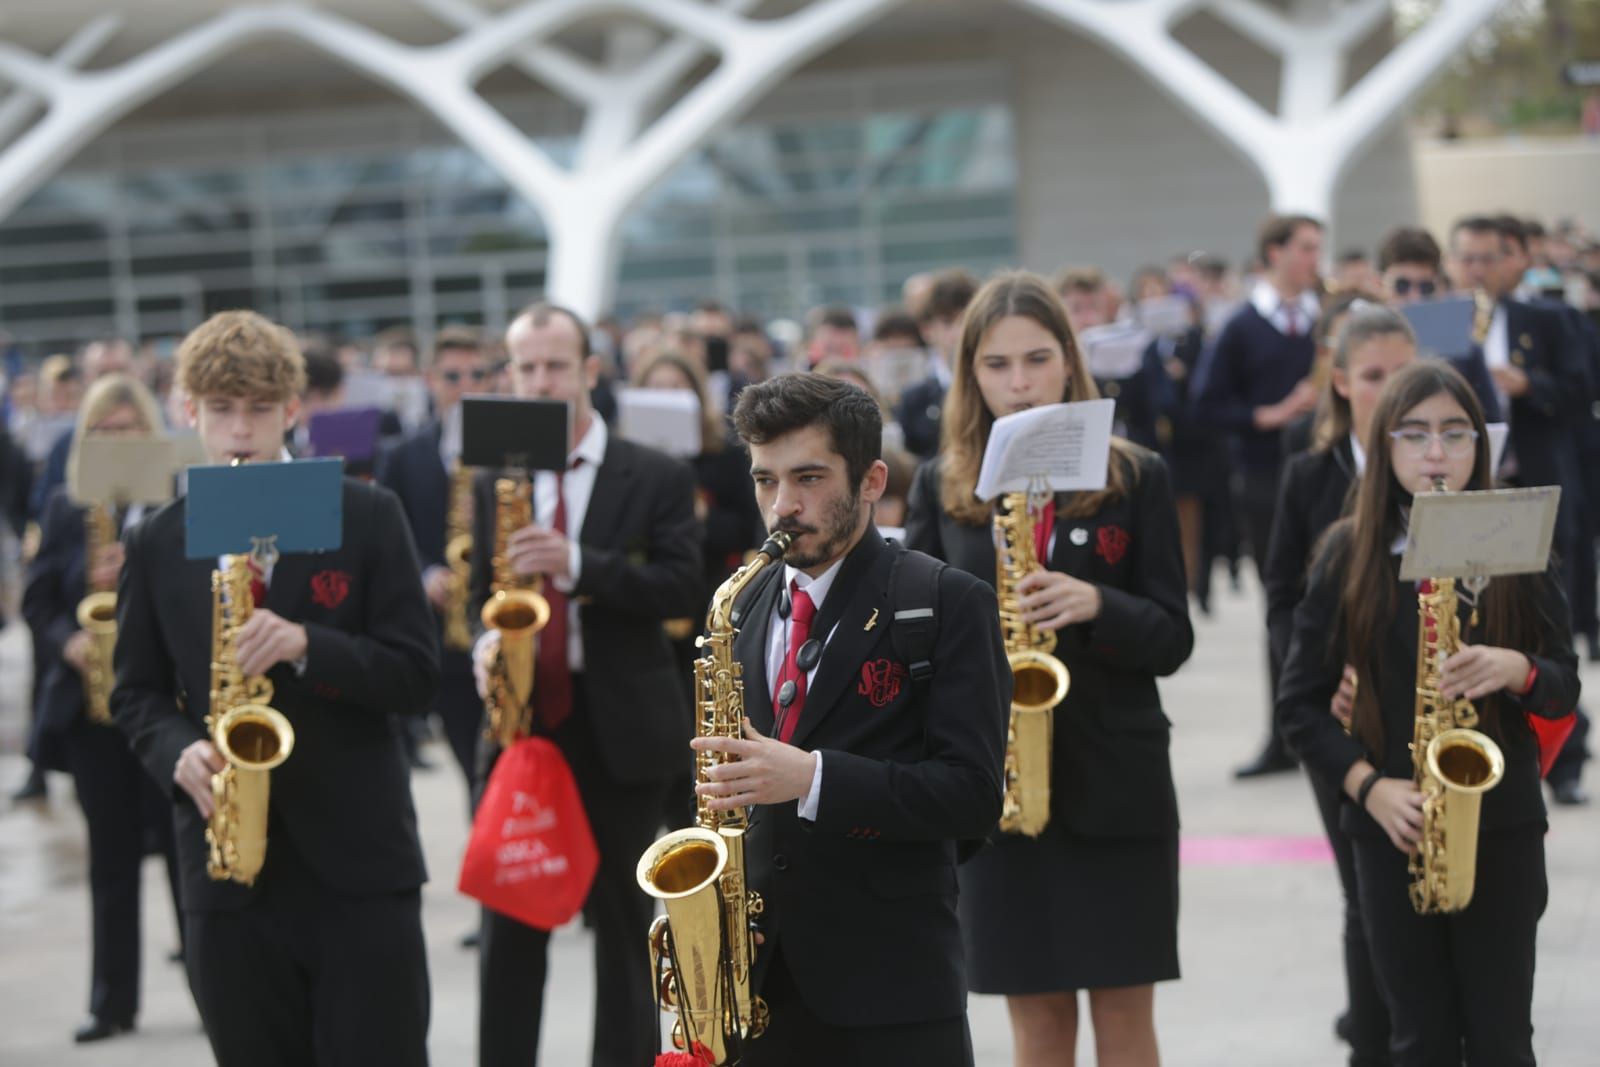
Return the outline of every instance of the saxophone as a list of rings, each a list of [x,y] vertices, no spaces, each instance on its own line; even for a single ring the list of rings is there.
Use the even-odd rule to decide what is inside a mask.
[[[767,1005],[749,989],[755,949],[750,927],[764,906],[759,895],[747,889],[743,838],[749,822],[746,810],[712,811],[709,797],[697,798],[697,826],[664,835],[643,853],[636,868],[639,886],[649,895],[664,902],[667,914],[656,919],[648,931],[658,1004],[678,1014],[672,1033],[673,1046],[716,1066],[739,1063],[745,1041],[759,1036],[766,1027]],[[741,737],[744,712],[742,670],[732,651],[737,630],[731,616],[736,597],[770,564],[781,559],[793,539],[787,533],[775,532],[757,553],[715,591],[707,616],[707,633],[696,640],[703,654],[694,662],[697,736]],[[696,781],[707,782],[710,769],[729,758],[719,753],[700,752],[695,755]]]
[[[1478,289],[1473,292],[1474,311],[1471,336],[1474,343],[1481,347],[1485,342],[1492,324],[1496,303],[1486,290]]]
[[[482,626],[500,631],[499,649],[489,671],[487,705],[489,738],[505,749],[530,733],[537,633],[549,622],[550,604],[540,593],[540,578],[522,579],[513,574],[507,555],[510,534],[532,523],[532,482],[526,477],[496,479],[495,536],[492,559],[493,576],[492,593],[481,610]]]
[[[999,829],[1037,837],[1049,821],[1053,709],[1066,697],[1071,680],[1066,668],[1052,653],[1056,644],[1055,632],[1036,628],[1024,619],[1019,603],[1018,582],[1041,567],[1035,556],[1034,529],[1029,492],[1006,493],[992,520],[997,553],[997,591],[1000,621],[1014,687],[1004,765],[1005,791]]]
[[[1494,741],[1475,728],[1479,717],[1471,701],[1461,697],[1447,701],[1440,691],[1441,663],[1460,649],[1460,621],[1457,613],[1458,595],[1453,578],[1423,580],[1418,591],[1418,653],[1412,753],[1415,783],[1423,796],[1423,827],[1419,845],[1408,863],[1411,903],[1418,914],[1458,912],[1469,905],[1474,889],[1481,795],[1499,784],[1504,768],[1503,753]],[[1445,491],[1441,479],[1435,491]]]
[[[472,516],[472,470],[458,463],[451,477],[446,532],[445,562],[450,572],[449,590],[443,614],[443,643],[446,648],[459,651],[470,649],[473,639],[467,611],[473,543],[471,530]]]
[[[117,634],[116,608],[117,596],[113,587],[93,586],[76,607],[76,620],[79,628],[90,635],[90,652],[82,679],[86,714],[91,723],[111,723],[109,700],[114,680],[113,657]],[[85,515],[86,569],[91,573],[104,549],[116,540],[115,517],[109,505],[90,506]]]
[[[212,572],[213,612],[210,701],[206,724],[214,746],[229,766],[212,777],[214,808],[206,833],[209,850],[207,873],[214,880],[253,884],[265,861],[270,771],[289,757],[294,744],[294,730],[286,718],[270,705],[274,685],[264,676],[244,676],[237,665],[237,635],[254,610],[250,557],[246,555],[223,556],[223,568]]]

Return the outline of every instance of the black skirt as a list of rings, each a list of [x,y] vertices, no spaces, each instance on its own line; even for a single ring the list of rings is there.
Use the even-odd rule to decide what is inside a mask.
[[[1073,833],[1054,820],[1037,839],[1005,834],[959,869],[961,927],[972,992],[1011,995],[1144,985],[1178,978],[1177,924],[1179,887],[1177,836],[1124,839],[1093,838]]]

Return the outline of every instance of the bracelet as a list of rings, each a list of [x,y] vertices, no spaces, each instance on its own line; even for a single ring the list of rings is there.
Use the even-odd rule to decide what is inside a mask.
[[[1374,769],[1362,783],[1358,790],[1356,801],[1359,808],[1365,811],[1368,797],[1375,785],[1383,778],[1382,770]]]

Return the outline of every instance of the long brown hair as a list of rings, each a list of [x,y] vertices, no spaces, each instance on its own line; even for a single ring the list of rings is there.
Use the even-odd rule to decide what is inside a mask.
[[[1399,369],[1384,387],[1366,443],[1366,467],[1357,487],[1353,514],[1330,529],[1327,551],[1341,552],[1347,564],[1341,600],[1346,657],[1360,675],[1352,730],[1372,752],[1383,752],[1382,716],[1377,701],[1381,656],[1395,653],[1382,647],[1384,632],[1397,605],[1398,563],[1391,547],[1404,532],[1412,494],[1395,480],[1388,438],[1408,412],[1436,395],[1446,394],[1465,410],[1477,435],[1474,465],[1467,490],[1492,489],[1489,441],[1480,404],[1466,380],[1443,360],[1423,360]],[[1480,602],[1481,633],[1463,636],[1464,640],[1535,653],[1542,651],[1534,583],[1541,576],[1523,575],[1493,578]],[[1500,714],[1505,697],[1496,693],[1484,701],[1483,722],[1487,731],[1496,736],[1518,717]]]
[[[951,386],[944,405],[941,432],[941,494],[944,511],[960,522],[975,525],[990,522],[991,507],[974,496],[983,454],[995,418],[985,404],[974,373],[979,347],[990,329],[1003,318],[1018,315],[1032,320],[1052,335],[1064,353],[1068,375],[1063,401],[1082,401],[1100,398],[1059,297],[1046,280],[1025,270],[998,275],[983,286],[969,304],[964,317]],[[1069,494],[1057,513],[1065,518],[1093,515],[1107,503],[1124,497],[1137,470],[1132,445],[1114,436],[1106,486],[1103,490]]]
[[[1344,320],[1330,342],[1332,353],[1329,362],[1329,371],[1314,418],[1312,451],[1322,452],[1353,433],[1353,415],[1349,400],[1339,394],[1334,385],[1332,371],[1338,370],[1349,376],[1351,356],[1356,349],[1375,338],[1396,335],[1404,336],[1415,349],[1415,335],[1405,317],[1375,301],[1356,293],[1341,310],[1335,305],[1324,314],[1324,323],[1343,315]]]

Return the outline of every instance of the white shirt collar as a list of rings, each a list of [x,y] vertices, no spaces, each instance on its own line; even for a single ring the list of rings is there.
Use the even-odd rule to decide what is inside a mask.
[[[823,603],[846,557],[842,556],[822,574],[813,578],[797,568],[785,565],[785,591],[793,585],[806,592],[811,599],[816,610],[820,612]]]
[[[569,462],[581,459],[597,470],[603,463],[606,453],[609,435],[605,421],[598,413],[591,410],[589,425],[583,436],[569,454]]]
[[[1352,431],[1349,436],[1349,440],[1352,452],[1355,473],[1358,479],[1364,474],[1366,459],[1364,450],[1356,434]]]
[[[452,467],[459,458],[462,446],[462,404],[458,401],[445,412],[440,420],[441,428],[439,448],[442,461],[447,468]]]
[[[1287,303],[1275,287],[1265,278],[1257,282],[1250,295],[1250,301],[1260,315],[1281,332],[1286,332],[1288,324],[1283,309]],[[1296,324],[1300,335],[1308,334],[1320,314],[1320,304],[1313,290],[1304,290],[1292,301],[1301,320]]]

